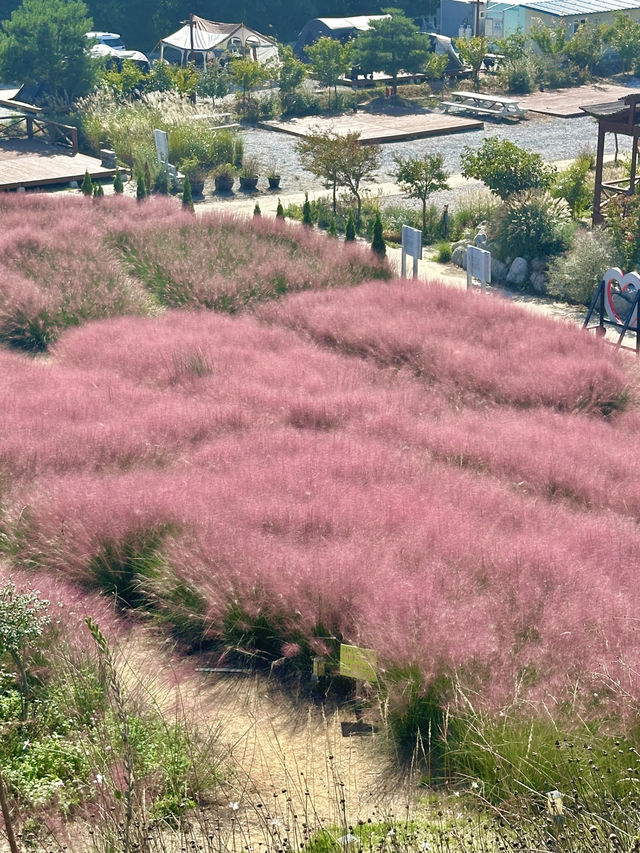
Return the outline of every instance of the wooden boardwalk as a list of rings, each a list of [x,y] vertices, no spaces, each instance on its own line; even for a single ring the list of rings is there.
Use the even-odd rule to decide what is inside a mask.
[[[518,96],[518,103],[523,110],[530,111],[546,115],[566,118],[584,116],[581,106],[615,101],[637,92],[637,89],[604,83],[596,83],[570,88],[551,90]]]
[[[359,112],[355,113],[323,118],[316,116],[292,119],[285,121],[266,121],[260,123],[260,127],[300,137],[304,137],[319,131],[325,132],[330,131],[341,134],[352,132],[359,132],[363,143],[379,143],[392,142],[478,129],[483,129],[483,121],[436,113],[417,113],[393,115]]]
[[[78,153],[74,155],[65,149],[47,144],[39,140],[17,139],[0,140],[0,191],[15,189],[22,187],[26,188],[65,184],[75,181],[81,181],[86,170],[94,179],[114,177],[115,170],[103,168],[99,159]]]

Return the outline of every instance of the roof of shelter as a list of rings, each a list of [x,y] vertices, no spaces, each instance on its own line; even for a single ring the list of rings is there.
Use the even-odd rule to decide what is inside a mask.
[[[590,14],[640,9],[640,0],[524,0],[526,1],[512,4],[522,6],[526,8],[560,17],[584,14]]]
[[[388,15],[370,15],[366,16],[343,17],[336,17],[334,18],[324,17],[316,19],[332,30],[352,29],[363,30],[369,29],[371,20],[380,20],[389,17]]]

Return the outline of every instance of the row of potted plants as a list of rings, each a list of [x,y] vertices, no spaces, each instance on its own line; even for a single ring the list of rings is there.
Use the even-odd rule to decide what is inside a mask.
[[[238,177],[241,190],[252,191],[257,188],[260,165],[258,161],[252,158],[246,158],[239,170],[231,163],[219,164],[212,172],[214,180],[216,191],[221,192],[231,191],[236,177]],[[279,188],[280,182],[280,176],[275,169],[270,169],[266,175],[270,189],[274,190]]]

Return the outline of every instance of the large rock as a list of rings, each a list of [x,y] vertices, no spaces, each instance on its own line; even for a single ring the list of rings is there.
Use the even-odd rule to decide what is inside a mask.
[[[482,231],[479,231],[476,236],[474,240],[474,245],[481,248],[486,249],[488,248],[488,241],[486,233]]]
[[[492,281],[504,281],[507,275],[508,271],[507,265],[492,255],[491,262],[491,277]]]
[[[512,262],[507,275],[506,280],[508,284],[519,286],[523,285],[527,281],[529,270],[528,263],[526,259],[522,257],[517,257]]]
[[[459,245],[455,248],[453,250],[451,259],[453,263],[461,267],[466,270],[467,262],[467,248],[466,244],[464,245]]]
[[[535,271],[531,273],[529,278],[529,282],[534,291],[541,293],[546,293],[545,278],[544,272],[540,271]]]
[[[535,258],[530,261],[529,268],[531,273],[538,272],[542,272],[546,269],[547,263],[546,259],[542,258]]]

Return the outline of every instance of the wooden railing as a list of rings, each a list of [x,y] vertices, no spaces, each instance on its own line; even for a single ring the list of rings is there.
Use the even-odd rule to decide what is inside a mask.
[[[63,147],[71,151],[74,155],[78,153],[78,134],[76,128],[31,115],[17,115],[4,120],[0,125],[0,138],[15,138],[42,139],[49,144]]]
[[[600,211],[604,210],[612,199],[620,195],[633,195],[640,182],[640,177],[634,183],[634,187],[631,188],[630,179],[626,179],[614,180],[602,183],[602,196],[600,204]]]

